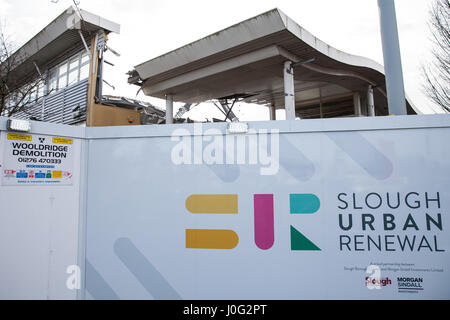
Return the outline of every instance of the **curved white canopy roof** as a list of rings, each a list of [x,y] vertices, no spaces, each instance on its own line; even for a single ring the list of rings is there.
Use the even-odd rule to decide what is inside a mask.
[[[194,103],[225,97],[244,96],[247,102],[270,105],[274,105],[278,108],[284,107],[283,64],[287,59],[295,62],[313,59],[316,61],[295,68],[294,73],[297,108],[305,102],[317,99],[320,93],[322,97],[343,95],[355,92],[365,93],[369,84],[375,87],[375,104],[379,115],[388,114],[385,83],[384,67],[370,59],[345,53],[330,46],[313,36],[278,9],[274,9],[141,64],[136,66],[130,73],[129,82],[141,86],[146,95],[164,98],[168,94],[173,95],[175,101]],[[420,113],[407,98],[408,114]]]

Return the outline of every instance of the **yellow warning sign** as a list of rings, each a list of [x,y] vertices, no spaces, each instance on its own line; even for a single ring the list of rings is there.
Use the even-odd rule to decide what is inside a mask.
[[[32,141],[32,137],[31,135],[17,134],[8,134],[8,140],[13,140],[28,141]]]
[[[73,140],[72,139],[62,138],[58,138],[54,137],[53,139],[53,143],[64,144],[71,144],[69,145],[73,144]]]
[[[53,171],[52,174],[52,178],[57,179],[61,179],[62,177],[62,171]]]

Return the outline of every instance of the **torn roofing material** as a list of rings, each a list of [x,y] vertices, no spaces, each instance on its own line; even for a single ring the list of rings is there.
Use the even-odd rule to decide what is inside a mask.
[[[140,85],[146,95],[162,98],[169,94],[177,101],[188,103],[197,103],[222,97],[243,94],[250,96],[246,101],[280,108],[284,107],[283,63],[288,60],[295,62],[315,59],[313,62],[294,68],[296,105],[318,98],[318,94],[330,93],[337,96],[357,92],[363,93],[370,84],[375,87],[375,103],[377,107],[377,114],[387,114],[387,105],[384,70],[383,66],[367,58],[348,54],[331,47],[308,32],[278,9],[274,9],[249,19],[187,45],[138,65],[129,74],[129,83]],[[407,99],[408,114],[422,113]]]

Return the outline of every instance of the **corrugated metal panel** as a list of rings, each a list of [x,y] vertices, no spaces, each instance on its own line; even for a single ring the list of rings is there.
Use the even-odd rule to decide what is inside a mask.
[[[42,121],[49,122],[67,124],[73,124],[86,120],[87,98],[88,86],[88,78],[77,83],[39,100],[37,103],[27,106],[25,110],[18,113],[14,114],[14,118],[23,119],[27,119],[34,118]],[[85,49],[84,45],[80,42],[78,45],[65,52],[46,66],[46,69],[50,69]],[[103,50],[105,46],[105,32],[102,30],[98,32],[97,48]],[[88,34],[84,33],[87,42],[90,42]],[[74,37],[79,37],[79,34],[73,34]]]
[[[66,91],[65,96],[65,100],[63,113],[62,120],[64,124],[70,124],[78,122],[86,119],[87,96],[88,92],[88,81],[87,79],[81,83],[77,85],[71,90]],[[74,116],[78,114],[80,116]]]
[[[41,121],[66,124],[71,124],[86,120],[87,95],[88,89],[88,79],[86,79],[48,96],[40,100],[35,104],[27,106],[26,110],[16,114],[12,117],[20,119],[30,119],[31,117],[35,117]],[[42,110],[43,109],[44,116],[42,119]],[[73,116],[78,113],[78,118]]]
[[[14,114],[13,115],[12,117],[18,119],[30,119],[34,118],[37,119],[41,119],[41,107],[42,99],[37,102],[37,103],[25,107],[24,110]]]

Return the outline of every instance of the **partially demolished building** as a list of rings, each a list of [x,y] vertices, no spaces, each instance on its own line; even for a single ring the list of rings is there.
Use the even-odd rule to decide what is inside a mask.
[[[113,33],[120,33],[120,25],[84,10],[74,7],[70,7],[13,54],[5,64],[9,64],[7,72],[7,86],[6,107],[3,114],[8,116],[8,112],[14,110],[14,118],[75,125],[99,126],[116,125],[132,125],[141,124],[141,114],[150,114],[150,123],[160,123],[164,121],[164,113],[149,104],[132,99],[103,96],[103,81],[104,52],[111,49],[107,46],[108,34]]]
[[[221,110],[225,117],[216,121],[239,121],[232,108],[237,101],[267,106],[271,120],[276,120],[276,109],[286,109],[286,119],[300,119],[388,115],[384,68],[374,61],[342,52],[319,40],[278,9],[267,12],[138,65],[129,72],[129,83],[140,87],[146,95],[166,99],[166,112],[150,104],[133,99],[103,95],[103,78],[104,52],[111,49],[107,46],[108,34],[121,32],[118,24],[76,7],[70,7],[18,50],[14,54],[7,82],[6,108],[2,114],[8,116],[8,110],[21,109],[12,116],[16,118],[77,125],[98,126],[154,124],[184,122],[183,116],[195,105],[212,100]],[[416,114],[421,112],[407,99],[407,114]],[[185,103],[177,113],[173,108],[174,101]]]

